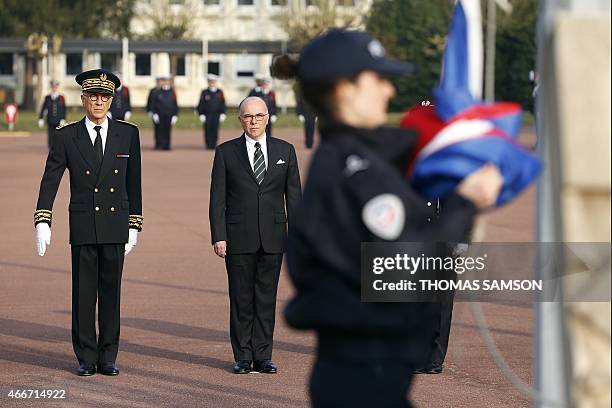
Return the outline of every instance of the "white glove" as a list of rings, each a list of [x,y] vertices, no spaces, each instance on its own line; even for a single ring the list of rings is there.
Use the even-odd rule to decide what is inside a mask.
[[[38,126],[39,128],[43,128],[44,126],[44,119],[39,119],[38,122]]]
[[[272,115],[270,118],[271,123],[273,124],[277,121],[277,117],[276,115]]]
[[[302,114],[298,115],[298,118],[301,123],[304,123],[305,122],[305,118],[304,115],[300,115]]]
[[[152,119],[155,124],[159,124],[159,115],[155,113],[152,115]]]
[[[432,103],[428,100],[424,100],[426,101],[421,101],[421,106],[430,106],[431,104]]]
[[[225,113],[221,113],[219,118],[220,120],[220,122],[224,122],[226,119],[226,115]]]
[[[171,126],[173,126],[177,123],[178,117],[176,116],[172,116],[171,121]]]
[[[129,228],[129,234],[128,241],[125,245],[125,249],[124,256],[127,256],[137,244],[138,238],[138,230]]]
[[[154,113],[152,111],[148,111],[147,114],[150,118],[153,118]]]
[[[207,122],[206,121],[206,116],[202,114],[203,115],[199,115],[199,120],[203,123]]]
[[[47,245],[50,245],[51,235],[50,225],[44,222],[36,224],[36,232],[35,236],[36,248],[39,256],[43,256],[45,254]]]
[[[128,121],[132,114],[131,111],[126,111],[124,116],[124,120]]]
[[[65,119],[61,119],[59,125],[62,126],[66,124],[66,120]]]

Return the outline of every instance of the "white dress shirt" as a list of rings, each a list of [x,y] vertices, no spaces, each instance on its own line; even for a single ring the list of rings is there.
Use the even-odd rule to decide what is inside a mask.
[[[100,132],[102,140],[102,149],[104,154],[108,130],[108,121],[107,116],[102,124],[98,125],[93,122],[86,116],[85,119],[85,125],[92,143],[94,146],[97,134],[94,128],[96,126],[101,126]]]
[[[262,152],[264,157],[265,167],[267,171],[268,165],[268,159],[267,155],[266,134],[264,133],[260,139],[261,140],[257,140],[250,138],[245,132],[246,145],[247,151],[252,169],[254,172],[254,163],[255,145],[256,141],[260,143]]]

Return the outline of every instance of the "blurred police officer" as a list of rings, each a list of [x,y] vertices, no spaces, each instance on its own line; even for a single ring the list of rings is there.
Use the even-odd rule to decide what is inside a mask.
[[[47,133],[48,135],[47,142],[49,149],[51,146],[53,137],[56,127],[64,124],[65,122],[67,108],[64,96],[59,93],[59,82],[55,80],[50,80],[51,90],[51,94],[46,95],[42,104],[39,115],[38,126],[42,129],[44,126],[44,116],[47,115]]]
[[[82,88],[81,100],[86,113],[84,118],[61,127],[55,133],[42,178],[34,219],[36,230],[36,243],[38,254],[43,257],[51,239],[52,208],[64,171],[68,169],[70,173],[70,240],[72,256],[72,344],[79,363],[78,375],[89,376],[99,372],[106,375],[116,375],[120,372],[116,365],[120,328],[120,289],[124,257],[136,246],[138,233],[142,229],[141,160],[138,128],[133,124],[107,118],[114,91],[120,84],[119,78],[109,71],[98,69],[84,72],[76,76],[76,81]],[[98,303],[98,319],[99,337],[96,339],[96,303]]]
[[[161,88],[162,81],[162,77],[160,76],[155,78],[156,83],[155,87],[151,88],[147,97],[146,111],[148,115],[151,119],[153,123],[154,139],[154,149],[159,149],[159,124],[153,120],[153,103],[155,99],[156,94]]]
[[[126,85],[122,83],[115,91],[109,112],[109,117],[113,119],[124,120],[126,121],[130,119],[131,115],[131,109],[130,94],[129,89]],[[115,75],[119,76],[118,74]]]
[[[200,121],[203,122],[205,147],[208,149],[215,149],[218,138],[219,122],[224,122],[226,118],[226,111],[225,98],[222,90],[218,88],[218,76],[214,74],[208,74],[208,88],[202,91],[197,108]]]
[[[385,129],[388,103],[395,90],[386,76],[405,74],[407,65],[386,59],[383,46],[365,32],[332,30],[310,42],[302,51],[297,65],[286,58],[276,59],[273,71],[280,77],[288,78],[296,74],[306,101],[312,105],[320,120],[321,143],[312,160],[303,197],[290,230],[287,253],[288,269],[297,293],[287,306],[285,315],[290,325],[297,328],[314,329],[318,337],[317,355],[310,383],[310,394],[314,407],[408,407],[409,403],[406,398],[411,381],[413,368],[421,365],[431,352],[434,310],[431,303],[361,303],[361,243],[366,242],[433,242],[458,240],[470,230],[476,209],[475,201],[487,206],[494,203],[501,185],[501,178],[496,168],[486,167],[467,177],[447,201],[445,211],[439,219],[427,220],[430,210],[426,202],[411,189],[405,179],[405,173],[416,135],[402,129]]]
[[[261,98],[265,102],[268,109],[269,117],[268,123],[266,127],[266,134],[271,137],[272,135],[272,126],[277,120],[277,110],[276,97],[275,93],[271,88],[271,80],[260,75],[256,76],[256,85],[250,92],[248,96],[255,96]]]
[[[314,143],[314,139],[315,127],[317,118],[316,113],[312,107],[305,101],[301,93],[298,88],[295,93],[296,97],[297,106],[296,107],[296,113],[300,121],[304,126],[305,140],[305,144],[306,148],[311,149]]]
[[[155,149],[162,150],[170,150],[171,146],[171,128],[176,124],[178,117],[178,107],[176,94],[172,86],[172,79],[168,76],[161,77],[161,86],[154,94],[152,98],[151,109],[153,122],[157,125],[158,137]]]

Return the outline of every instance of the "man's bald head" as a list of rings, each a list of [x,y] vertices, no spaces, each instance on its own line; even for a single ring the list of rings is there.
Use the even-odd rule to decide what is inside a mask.
[[[269,118],[266,104],[260,97],[246,97],[239,105],[239,118],[245,134],[254,139],[258,140],[264,135],[266,126]]]
[[[249,96],[242,101],[239,105],[239,112],[241,116],[247,109],[247,105],[249,110],[253,110],[254,108],[258,112],[267,114],[268,112],[267,106],[264,100],[259,97],[253,96]]]

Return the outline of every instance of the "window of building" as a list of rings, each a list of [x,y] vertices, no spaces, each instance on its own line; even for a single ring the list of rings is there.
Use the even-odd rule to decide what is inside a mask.
[[[66,55],[66,75],[77,75],[83,71],[83,64],[82,66],[83,59],[83,55],[80,53],[71,53]]]
[[[254,4],[254,0],[238,0],[238,5],[241,6],[253,6]]]
[[[101,67],[101,68],[114,72],[118,71],[119,63],[119,56],[118,54],[110,53],[101,53],[100,57]]]
[[[287,0],[271,0],[271,5],[274,6],[286,6],[287,4]]]
[[[13,75],[13,54],[11,53],[0,53],[0,75]]]
[[[208,61],[207,64],[207,71],[205,71],[209,74],[221,75],[220,70],[220,62],[216,61]]]
[[[241,78],[251,78],[255,76],[258,66],[258,57],[254,55],[241,54],[236,56],[235,62],[236,70],[236,77]]]
[[[205,6],[206,5],[220,5],[220,0],[203,0]]]
[[[175,75],[178,76],[185,76],[186,74],[186,60],[185,55],[176,55],[176,71]]]
[[[136,54],[135,59],[135,74],[138,76],[151,76],[151,54]]]
[[[184,0],[171,0],[168,2],[172,5],[182,5],[184,4]]]

